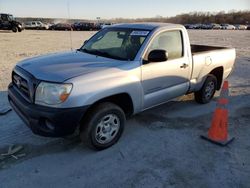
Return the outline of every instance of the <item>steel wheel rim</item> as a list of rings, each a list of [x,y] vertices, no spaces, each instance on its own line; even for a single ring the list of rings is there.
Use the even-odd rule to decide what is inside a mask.
[[[102,144],[106,144],[110,142],[115,138],[119,131],[120,127],[120,120],[116,114],[109,114],[102,117],[97,126],[95,132],[95,138],[98,143]]]
[[[205,97],[206,99],[210,99],[211,98],[213,94],[215,89],[215,86],[214,81],[213,83],[212,81],[208,83],[205,89]]]

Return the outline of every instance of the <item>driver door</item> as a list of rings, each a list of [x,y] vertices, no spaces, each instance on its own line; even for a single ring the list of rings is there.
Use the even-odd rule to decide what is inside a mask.
[[[168,60],[163,62],[148,62],[142,66],[142,84],[144,92],[144,109],[146,109],[165,102],[176,97],[180,96],[184,94],[188,91],[189,85],[189,77],[191,73],[190,65],[189,64],[189,60],[187,56],[184,52],[182,33],[180,30],[175,30],[173,31],[166,31],[159,34],[155,37],[153,39],[149,46],[146,56],[147,57],[150,52],[157,49],[166,50],[168,54]]]

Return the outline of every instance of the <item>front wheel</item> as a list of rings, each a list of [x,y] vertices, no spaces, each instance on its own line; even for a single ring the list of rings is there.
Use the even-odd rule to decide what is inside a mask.
[[[88,146],[92,148],[94,148],[98,150],[102,150],[107,148],[111,146],[117,142],[121,136],[124,128],[125,120],[126,120],[125,115],[122,109],[118,106],[112,103],[106,102],[98,105],[92,109],[90,113],[88,113],[86,118],[82,124],[81,126],[80,135],[81,140]]]
[[[12,29],[12,31],[16,33],[18,30],[19,29],[15,26],[13,26]]]
[[[217,78],[213,75],[208,75],[208,76],[205,81],[202,87],[199,91],[195,92],[195,98],[196,102],[203,104],[209,103],[213,97],[215,93],[217,86]]]

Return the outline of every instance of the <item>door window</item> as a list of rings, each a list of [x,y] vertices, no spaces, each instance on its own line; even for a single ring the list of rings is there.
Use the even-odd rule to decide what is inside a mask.
[[[157,49],[166,50],[168,54],[168,59],[177,59],[182,57],[183,55],[183,47],[182,36],[181,31],[168,31],[160,34],[154,39],[149,48],[149,52]]]

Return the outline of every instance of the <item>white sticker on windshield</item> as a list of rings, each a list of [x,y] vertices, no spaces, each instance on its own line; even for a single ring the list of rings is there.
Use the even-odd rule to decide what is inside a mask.
[[[132,31],[130,35],[133,36],[147,36],[149,33],[149,31]]]

